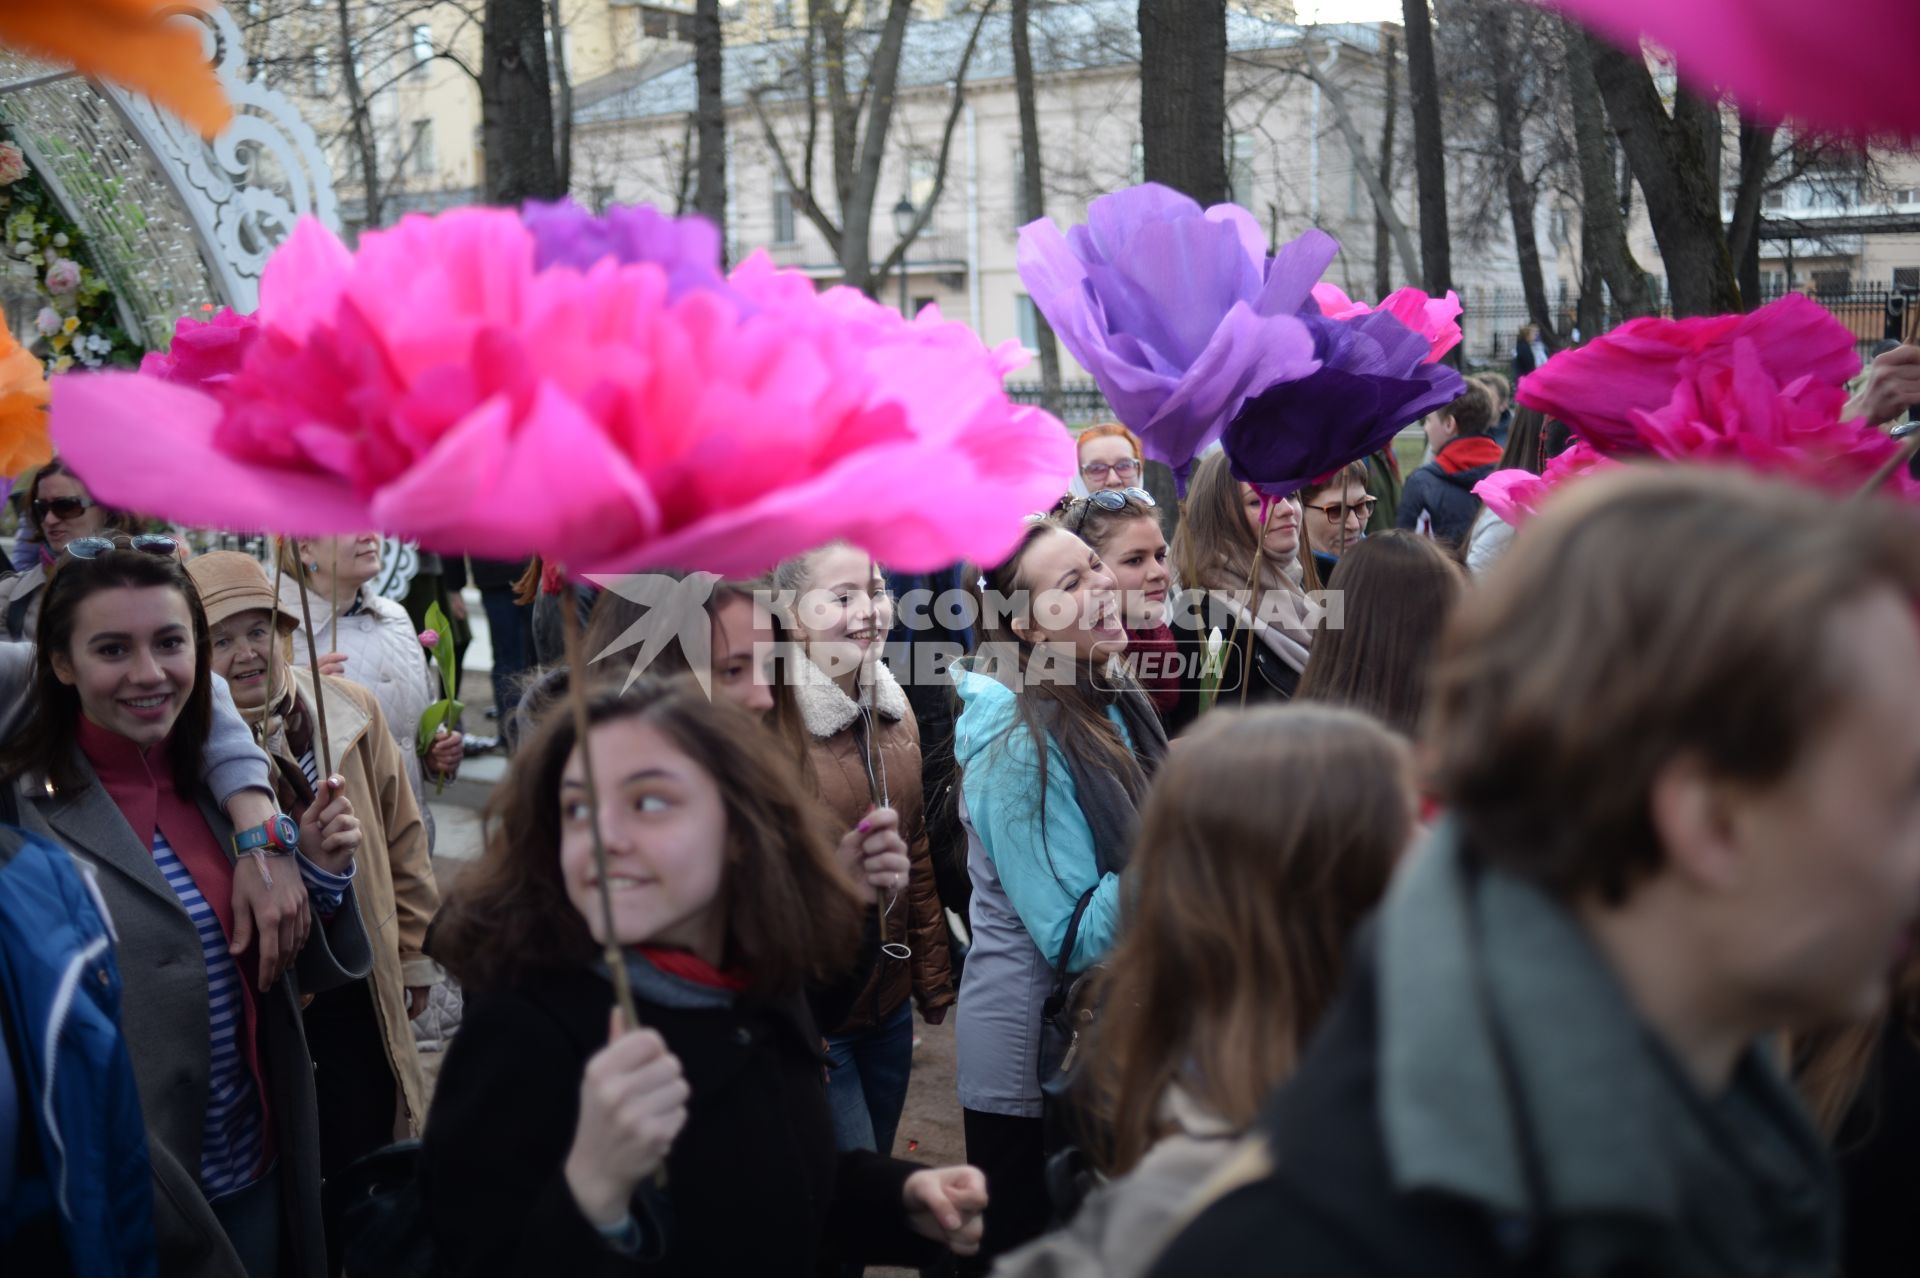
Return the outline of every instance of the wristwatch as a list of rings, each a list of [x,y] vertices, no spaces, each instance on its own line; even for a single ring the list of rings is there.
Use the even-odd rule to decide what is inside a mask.
[[[243,856],[253,853],[270,854],[286,854],[296,852],[300,834],[297,823],[285,814],[277,814],[265,822],[237,833],[234,838],[234,853]]]

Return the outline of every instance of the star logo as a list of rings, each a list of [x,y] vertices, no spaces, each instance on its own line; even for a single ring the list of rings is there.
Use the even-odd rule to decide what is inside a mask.
[[[705,606],[721,576],[700,571],[681,577],[659,574],[646,574],[588,578],[599,586],[649,610],[603,650],[589,657],[591,664],[637,644],[639,648],[622,691],[630,687],[667,648],[668,644],[676,640],[702,690],[711,698],[711,623]]]

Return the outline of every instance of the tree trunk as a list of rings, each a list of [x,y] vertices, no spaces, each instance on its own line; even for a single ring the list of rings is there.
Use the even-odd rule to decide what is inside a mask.
[[[1414,126],[1415,162],[1418,193],[1423,286],[1430,295],[1441,296],[1452,286],[1446,185],[1444,136],[1430,12],[1427,0],[1402,0],[1408,59],[1410,106]]]
[[[555,199],[564,194],[557,167],[551,84],[545,48],[545,14],[542,0],[486,0],[482,42],[481,92],[482,100],[482,140],[485,172],[484,195],[486,203],[516,206],[529,199]]]
[[[565,28],[562,9],[563,0],[549,0],[549,28],[552,40],[552,72],[555,97],[556,170],[559,187],[563,192],[571,190],[571,174],[573,119],[573,89],[565,47]]]
[[[1398,42],[1394,36],[1388,36],[1385,49],[1385,100],[1378,172],[1381,188],[1390,195],[1393,188],[1393,160],[1398,104],[1398,81],[1397,76]],[[1374,257],[1376,299],[1384,298],[1392,289],[1391,232],[1386,213],[1376,206]]]
[[[698,145],[694,208],[720,229],[722,242],[726,243],[726,216],[725,163],[726,134],[723,93],[723,34],[719,0],[695,0],[694,51]]]
[[[1184,192],[1205,207],[1227,201],[1225,79],[1226,55],[1226,8],[1224,0],[1139,0],[1137,18],[1141,44],[1141,115],[1145,178]]]
[[[1535,227],[1536,193],[1527,176],[1519,81],[1522,54],[1513,47],[1508,11],[1500,7],[1487,11],[1483,28],[1494,64],[1495,118],[1504,185],[1528,315],[1550,350],[1558,346],[1557,331],[1547,298]]]
[[[1737,282],[1746,309],[1757,307],[1762,302],[1759,263],[1759,225],[1763,199],[1772,159],[1776,128],[1742,119],[1740,130],[1740,171],[1729,234],[1729,251],[1735,263]]]
[[[1583,36],[1591,55],[1594,78],[1647,204],[1649,217],[1665,264],[1675,316],[1716,314],[1739,309],[1740,300],[1718,198],[1718,174],[1710,169],[1713,158],[1703,121],[1704,109],[1682,90],[1673,116],[1668,114],[1644,60],[1637,54],[1628,55],[1592,37]]]
[[[1593,286],[1597,275],[1611,292],[1615,305],[1626,319],[1649,315],[1655,312],[1644,274],[1633,256],[1627,238],[1603,103],[1594,77],[1589,47],[1582,33],[1571,27],[1567,29],[1568,83],[1582,193],[1583,289],[1581,325],[1583,336],[1590,339],[1601,330],[1589,322],[1601,314],[1599,290]],[[1594,311],[1587,311],[1589,293]]]
[[[1606,286],[1597,227],[1583,218],[1580,275],[1580,292],[1575,319],[1578,340],[1590,340],[1607,329],[1607,321],[1605,300]]]
[[[1010,33],[1023,161],[1022,182],[1027,219],[1036,220],[1044,217],[1044,191],[1041,146],[1029,34],[1029,0],[1012,0]],[[1048,412],[1059,418],[1064,412],[1058,344],[1046,317],[1035,308],[1036,330],[1043,403]]]
[[[350,112],[353,144],[361,172],[365,223],[369,227],[380,227],[384,221],[383,193],[376,136],[356,65],[356,41],[350,0],[336,0],[343,82]]]

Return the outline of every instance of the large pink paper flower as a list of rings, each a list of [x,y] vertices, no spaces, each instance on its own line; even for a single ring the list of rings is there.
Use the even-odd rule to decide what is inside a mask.
[[[1542,474],[1536,475],[1524,469],[1497,470],[1475,484],[1473,491],[1498,518],[1516,528],[1538,513],[1554,491],[1572,479],[1615,464],[1583,441],[1576,440],[1548,463]]]
[[[1428,362],[1437,362],[1462,341],[1463,335],[1458,321],[1463,309],[1456,292],[1450,289],[1444,298],[1434,298],[1416,288],[1403,288],[1388,295],[1377,308],[1350,297],[1336,285],[1322,281],[1312,289],[1313,299],[1327,319],[1346,320],[1372,313],[1375,309],[1389,313],[1430,342]]]
[[[1728,366],[1739,343],[1751,343],[1763,367],[1782,385],[1807,377],[1812,385],[1842,385],[1861,368],[1853,334],[1817,303],[1800,294],[1790,294],[1752,313],[1673,320],[1654,317],[1634,320],[1582,346],[1560,352],[1539,369],[1520,380],[1515,401],[1561,421],[1604,453],[1649,451],[1632,419],[1634,412],[1654,411],[1668,404],[1681,381],[1695,375],[1698,366]]]
[[[181,385],[211,388],[224,384],[237,373],[258,330],[256,320],[223,307],[208,321],[184,317],[177,321],[174,338],[168,352],[151,352],[142,358],[141,373]]]
[[[652,260],[536,268],[536,240],[514,212],[471,208],[365,235],[352,254],[315,222],[304,223],[267,266],[256,331],[237,369],[219,384],[171,385],[141,373],[62,378],[53,405],[56,440],[97,497],[194,524],[316,535],[374,527],[433,549],[506,559],[536,553],[579,574],[668,565],[739,575],[840,536],[909,571],[1005,553],[1027,511],[1050,504],[1074,467],[1071,439],[1055,419],[1011,405],[1000,382],[1005,367],[963,326],[936,321],[888,326],[844,300],[811,298],[811,286],[754,261],[740,272],[757,290],[753,304],[718,289],[671,294],[667,269]]]
[[[1910,91],[1915,50],[1920,50],[1920,7],[1911,0],[1831,0],[1817,5],[1798,0],[1536,0],[1563,11],[1637,55],[1643,35],[1673,53],[1680,75],[1706,90],[1726,89],[1739,101],[1745,113],[1771,119],[1791,116],[1818,131],[1856,136],[1893,135],[1920,140],[1920,95]]]

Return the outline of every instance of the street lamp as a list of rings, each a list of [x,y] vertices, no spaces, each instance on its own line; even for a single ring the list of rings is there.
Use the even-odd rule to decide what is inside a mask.
[[[909,197],[904,193],[892,211],[892,218],[898,239],[904,244],[912,230],[917,211]],[[900,310],[904,318],[909,318],[906,267],[906,251],[903,246],[900,260],[896,269],[899,282]]]

